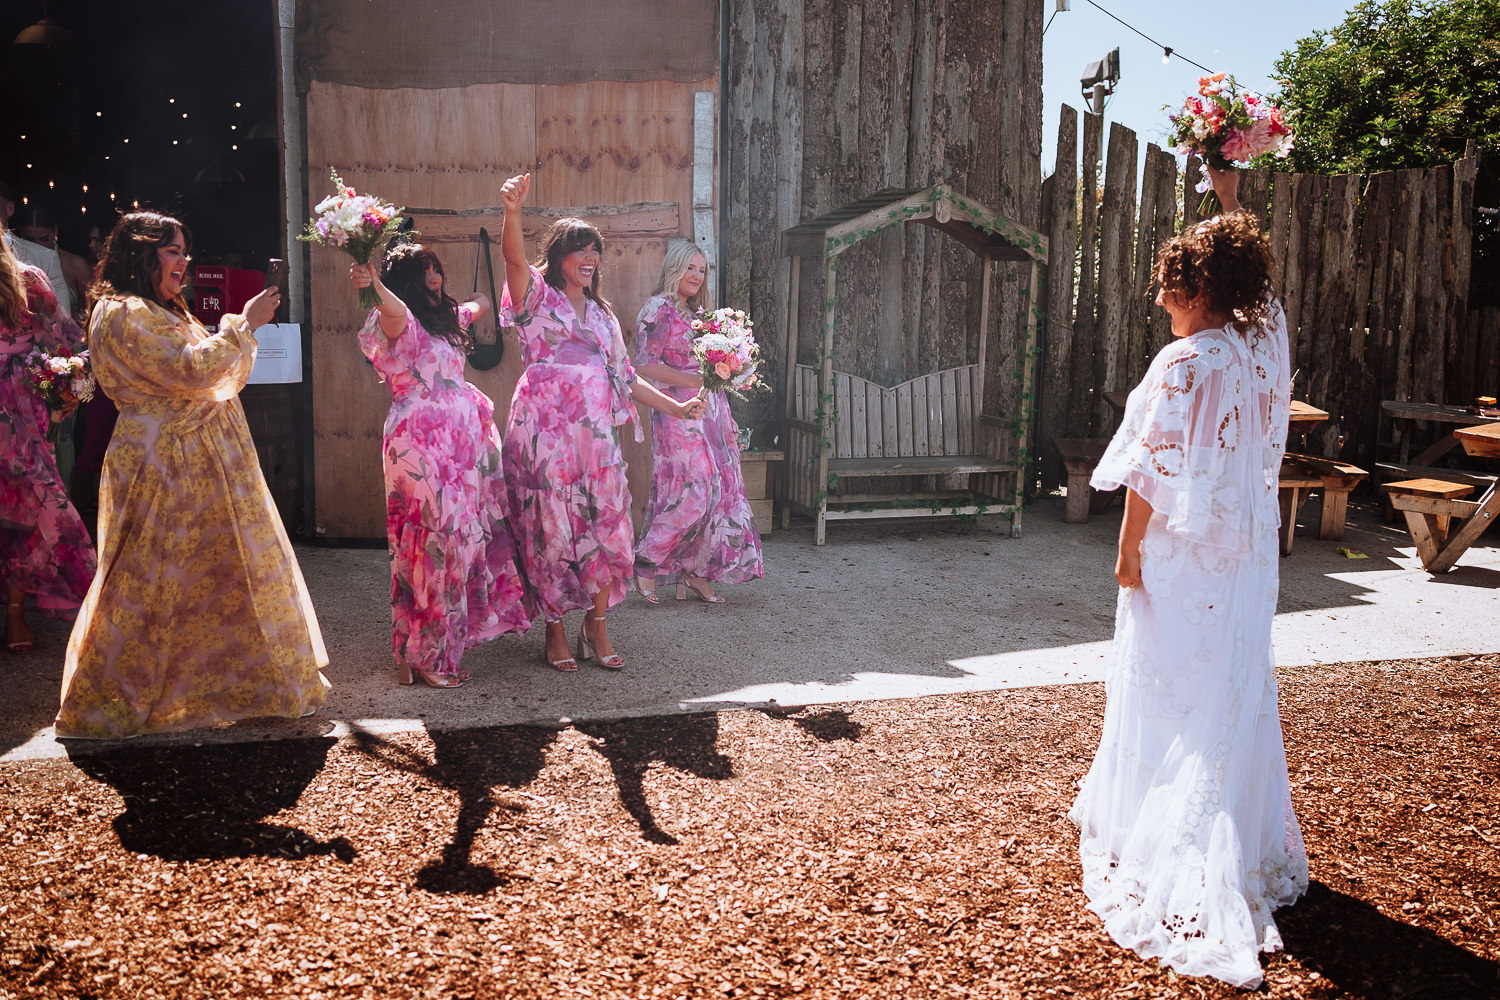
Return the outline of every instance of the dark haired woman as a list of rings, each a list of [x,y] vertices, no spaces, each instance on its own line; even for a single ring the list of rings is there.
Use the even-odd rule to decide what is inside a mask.
[[[83,600],[95,572],[94,548],[62,485],[54,452],[46,438],[52,418],[29,373],[31,351],[41,348],[55,354],[82,351],[82,334],[57,301],[43,272],[20,263],[4,241],[0,239],[0,573],[8,596],[4,641],[10,653],[31,653],[35,639],[24,617],[28,594],[42,611],[61,615],[72,614]]]
[[[192,317],[182,295],[191,237],[178,220],[149,211],[123,215],[108,238],[92,292],[98,297],[90,322],[91,359],[97,379],[121,411],[103,463],[98,530],[99,568],[69,640],[56,734],[60,737],[112,738],[189,729],[257,716],[303,717],[323,703],[327,685],[319,670],[328,660],[303,578],[266,486],[238,397],[254,365],[256,329],[273,318],[280,296],[273,286],[249,300],[242,315],[226,314],[213,335]]]
[[[1091,479],[1097,489],[1129,488],[1115,571],[1121,585],[1101,744],[1069,817],[1079,826],[1084,892],[1115,942],[1184,974],[1211,976],[1248,989],[1262,982],[1258,953],[1282,947],[1271,911],[1294,901],[1307,889],[1308,861],[1291,801],[1277,702],[1270,632],[1278,594],[1277,484],[1290,407],[1285,316],[1271,293],[1269,245],[1252,219],[1237,210],[1237,173],[1210,171],[1226,214],[1199,224],[1169,242],[1159,254],[1159,303],[1171,314],[1175,342],[1163,349],[1129,398],[1124,420]]]
[[[391,559],[393,642],[400,684],[411,684],[417,677],[432,687],[456,687],[470,676],[459,665],[465,649],[510,631],[525,632],[532,617],[514,557],[513,542],[505,525],[507,493],[501,467],[501,444],[490,399],[464,379],[464,359],[472,346],[467,328],[491,307],[482,295],[460,304],[445,289],[442,264],[432,251],[414,242],[394,246],[385,256],[382,279],[371,265],[351,264],[350,273],[356,287],[374,286],[380,299],[358,336],[360,347],[392,391],[391,408],[383,429],[383,465],[387,497],[387,531]]]
[[[515,391],[505,434],[504,462],[510,494],[510,521],[524,575],[546,621],[546,660],[558,670],[575,670],[578,661],[594,659],[611,670],[625,666],[606,632],[605,611],[625,597],[634,562],[631,504],[616,427],[637,420],[633,401],[678,417],[698,418],[704,410],[701,401],[677,401],[635,378],[615,313],[599,292],[602,240],[596,228],[581,219],[559,219],[542,237],[535,267],[526,260],[520,214],[531,179],[528,173],[507,179],[500,192],[505,211],[502,245],[506,264],[505,307],[511,324],[518,328],[526,365]],[[562,615],[577,608],[586,610],[574,653],[570,654]]]

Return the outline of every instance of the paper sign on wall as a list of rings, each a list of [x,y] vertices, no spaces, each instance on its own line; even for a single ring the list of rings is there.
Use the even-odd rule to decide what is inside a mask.
[[[268,384],[297,383],[302,381],[302,349],[300,324],[291,323],[265,324],[255,331],[258,346],[256,360],[249,379],[250,384]]]

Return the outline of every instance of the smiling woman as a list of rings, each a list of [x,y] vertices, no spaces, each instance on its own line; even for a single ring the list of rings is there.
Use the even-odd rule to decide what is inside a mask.
[[[57,737],[108,738],[190,729],[255,716],[300,717],[322,705],[326,684],[319,671],[328,660],[299,567],[265,484],[238,397],[255,362],[255,329],[272,319],[281,296],[273,285],[250,300],[241,315],[225,314],[213,336],[190,314],[181,295],[192,237],[178,219],[142,211],[123,216],[106,243],[94,290],[100,300],[91,316],[89,339],[95,375],[120,412],[101,476],[98,535],[100,564],[68,644]]]

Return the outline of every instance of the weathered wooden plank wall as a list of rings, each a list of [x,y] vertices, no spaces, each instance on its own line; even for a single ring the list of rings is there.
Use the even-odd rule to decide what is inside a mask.
[[[1040,227],[1040,96],[1042,1],[903,0],[732,0],[727,17],[725,299],[750,311],[771,371],[784,371],[789,265],[779,254],[779,232],[800,221],[886,188],[920,188],[941,182],[1032,229]],[[924,226],[906,226],[877,237],[839,257],[837,368],[884,385],[977,361],[981,266],[972,252]],[[991,372],[1012,370],[1025,289],[1025,265],[997,265],[991,297],[994,338],[985,357]],[[817,273],[805,268],[799,290],[799,329],[820,330],[822,287]],[[737,409],[751,424],[774,426],[785,406],[769,395]],[[820,337],[800,337],[799,360],[815,364]],[[1004,391],[1008,380],[985,378],[986,391]]]
[[[1263,222],[1277,260],[1275,282],[1287,314],[1296,397],[1330,412],[1330,420],[1295,445],[1367,466],[1376,460],[1382,398],[1465,404],[1500,383],[1500,312],[1468,310],[1476,158],[1469,156],[1449,166],[1362,175],[1327,176],[1252,170],[1241,176],[1242,203]],[[1061,241],[1076,223],[1077,251],[1053,252],[1048,269],[1044,374],[1037,432],[1041,444],[1057,437],[1108,436],[1118,420],[1101,393],[1130,390],[1170,335],[1168,315],[1153,303],[1156,251],[1174,232],[1199,220],[1198,162],[1191,158],[1180,173],[1173,156],[1149,145],[1139,189],[1133,176],[1139,148],[1131,130],[1111,125],[1102,193],[1095,191],[1103,126],[1099,116],[1083,114],[1081,164],[1074,112],[1065,106],[1041,229]],[[1060,481],[1056,462],[1042,462],[1042,485],[1052,488]],[[1080,190],[1076,200],[1059,193]],[[1062,290],[1077,290],[1071,303]]]
[[[306,96],[308,174],[314,203],[326,193],[328,169],[337,168],[347,183],[407,206],[444,263],[449,288],[459,299],[474,290],[480,226],[499,239],[499,185],[514,172],[533,171],[533,186],[525,222],[530,241],[557,215],[578,214],[598,224],[606,243],[602,290],[614,305],[628,336],[640,306],[656,281],[667,238],[692,235],[695,93],[719,89],[716,78],[694,82],[590,83],[567,86],[478,84],[463,88],[371,90],[315,81]],[[381,538],[385,535],[380,443],[389,397],[358,349],[354,336],[364,318],[356,308],[343,255],[314,247],[310,272],[316,534],[329,538]],[[503,425],[522,363],[513,339],[501,366],[489,372],[469,371],[469,378],[496,401],[496,420]],[[623,436],[633,495],[643,505],[649,482],[649,440],[641,446]],[[504,277],[497,246],[492,251],[499,281]]]

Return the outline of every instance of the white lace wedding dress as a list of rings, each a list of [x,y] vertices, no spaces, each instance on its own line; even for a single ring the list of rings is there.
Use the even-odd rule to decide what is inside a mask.
[[[1270,911],[1298,899],[1307,887],[1307,855],[1291,803],[1269,637],[1278,594],[1277,485],[1288,414],[1287,336],[1282,308],[1274,302],[1270,320],[1246,339],[1231,327],[1200,332],[1166,346],[1130,396],[1123,422],[1091,479],[1096,489],[1130,486],[1155,509],[1142,542],[1142,587],[1120,590],[1101,744],[1069,816],[1079,828],[1084,892],[1116,943],[1185,974],[1209,976],[1250,989],[1262,982],[1259,952],[1278,950],[1282,943]]]

